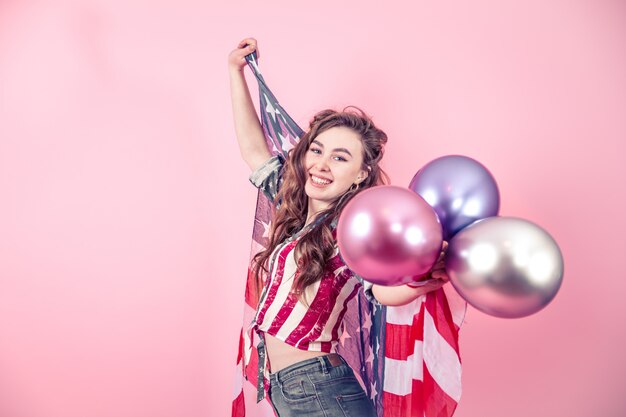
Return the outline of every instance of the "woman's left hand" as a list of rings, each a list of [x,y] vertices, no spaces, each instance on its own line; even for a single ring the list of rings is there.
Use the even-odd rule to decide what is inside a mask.
[[[449,281],[449,277],[446,271],[445,266],[445,259],[448,246],[448,242],[443,240],[443,244],[441,252],[437,261],[432,268],[430,274],[431,278],[442,280],[444,283]]]

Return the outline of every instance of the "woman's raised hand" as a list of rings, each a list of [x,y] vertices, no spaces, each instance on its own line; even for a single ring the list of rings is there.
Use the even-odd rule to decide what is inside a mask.
[[[245,57],[251,53],[256,51],[257,59],[260,58],[260,54],[258,48],[256,39],[252,38],[245,38],[238,44],[237,48],[230,52],[228,59],[228,65],[230,70],[241,71],[245,67],[246,63]]]

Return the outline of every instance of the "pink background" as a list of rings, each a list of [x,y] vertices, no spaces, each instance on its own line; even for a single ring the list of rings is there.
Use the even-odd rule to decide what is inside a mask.
[[[624,259],[626,151],[626,3],[616,0],[564,0],[432,2],[316,1],[297,6],[288,1],[240,1],[228,6],[196,1],[1,1],[0,11],[0,417],[174,417],[229,416],[255,193],[236,145],[228,91],[227,55],[243,37],[254,36],[260,41],[261,68],[270,86],[302,127],[317,109],[355,104],[366,109],[391,137],[384,163],[395,185],[407,185],[417,168],[436,157],[457,152],[484,162],[498,180],[502,196],[501,214],[527,218],[548,230],[560,244],[567,265],[563,286],[552,304],[535,316],[514,320],[496,319],[471,308],[461,334],[464,391],[456,417],[527,416],[626,416],[626,361],[623,356],[626,282],[619,266]]]

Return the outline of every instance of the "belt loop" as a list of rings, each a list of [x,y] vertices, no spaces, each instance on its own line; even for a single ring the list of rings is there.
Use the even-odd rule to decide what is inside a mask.
[[[327,374],[329,372],[328,369],[327,363],[325,359],[325,356],[319,356],[318,359],[321,365],[323,374]]]

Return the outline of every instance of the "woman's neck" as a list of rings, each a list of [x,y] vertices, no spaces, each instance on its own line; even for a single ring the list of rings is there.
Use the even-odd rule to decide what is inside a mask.
[[[316,213],[311,213],[309,212],[306,219],[304,227],[306,227],[312,223],[315,219],[315,217]]]
[[[305,227],[307,226],[314,221],[317,215],[318,214],[325,210],[328,206],[327,204],[323,206],[317,202],[313,202],[309,197],[307,212],[307,217],[305,223]]]

